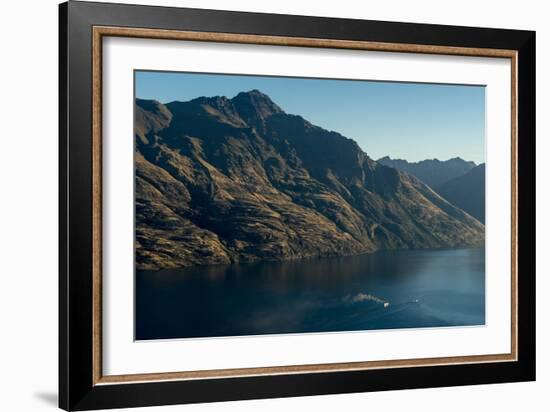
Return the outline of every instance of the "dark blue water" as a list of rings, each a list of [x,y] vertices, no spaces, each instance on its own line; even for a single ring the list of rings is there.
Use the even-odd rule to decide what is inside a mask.
[[[454,250],[388,251],[350,257],[307,259],[297,261],[218,266],[203,266],[175,270],[143,271],[136,273],[136,340],[290,333],[322,332],[452,326],[481,325],[485,324],[485,249],[452,249]]]

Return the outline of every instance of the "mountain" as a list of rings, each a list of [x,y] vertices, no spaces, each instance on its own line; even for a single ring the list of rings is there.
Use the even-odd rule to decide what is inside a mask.
[[[377,160],[378,162],[387,166],[393,167],[399,170],[406,172],[415,176],[428,185],[433,188],[441,185],[446,182],[459,176],[463,175],[473,169],[477,165],[473,162],[464,160],[459,157],[453,158],[445,161],[441,161],[437,159],[428,159],[417,162],[411,162],[401,159],[394,159],[386,156]]]
[[[165,105],[155,101],[137,99],[135,107],[136,152],[135,157],[136,193],[136,268],[154,270],[195,265],[349,255],[396,248],[435,248],[483,244],[485,226],[445,200],[414,176],[383,165],[370,159],[353,140],[314,125],[300,116],[287,114],[267,96],[256,89],[233,97],[202,97],[185,102],[174,101]]]
[[[455,178],[435,188],[435,191],[451,203],[465,211],[483,223],[485,223],[485,164],[481,164],[463,175]]]

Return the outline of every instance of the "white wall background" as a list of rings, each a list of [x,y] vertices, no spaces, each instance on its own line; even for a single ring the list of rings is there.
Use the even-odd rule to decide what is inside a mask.
[[[57,0],[28,0],[23,2],[2,2],[0,17],[1,61],[0,68],[0,255],[0,326],[0,410],[38,412],[55,409],[57,401],[57,80]],[[543,176],[550,176],[549,147],[549,120],[550,29],[545,3],[539,0],[495,1],[463,0],[459,2],[445,2],[434,0],[367,2],[341,0],[334,2],[283,0],[264,2],[249,0],[203,0],[159,1],[149,0],[144,3],[220,9],[460,25],[529,29],[537,31],[537,192],[538,225],[537,242],[537,310],[538,382],[511,384],[283,399],[165,407],[166,411],[195,412],[231,411],[330,410],[362,411],[368,408],[375,410],[447,411],[482,410],[515,411],[527,408],[532,411],[547,411],[549,403],[546,393],[550,385],[550,305],[546,297],[550,289],[547,233],[550,229],[548,210],[550,198]]]

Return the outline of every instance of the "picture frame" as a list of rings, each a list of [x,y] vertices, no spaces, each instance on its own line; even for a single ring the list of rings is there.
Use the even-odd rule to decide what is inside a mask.
[[[59,6],[59,326],[59,407],[66,410],[84,410],[359,392],[526,381],[535,380],[535,32],[526,31],[282,15],[70,1]],[[103,73],[103,39],[118,38],[270,46],[299,49],[304,48],[505,59],[510,61],[511,103],[509,119],[503,119],[511,129],[510,183],[511,270],[510,349],[509,353],[309,364],[292,364],[271,366],[108,375],[104,374],[103,352],[105,319],[103,289],[103,188],[109,176],[102,173],[103,119],[105,115]]]

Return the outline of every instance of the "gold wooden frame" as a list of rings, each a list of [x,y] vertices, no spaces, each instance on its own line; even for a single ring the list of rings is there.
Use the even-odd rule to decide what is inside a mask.
[[[376,42],[240,34],[98,26],[93,27],[93,67],[92,71],[93,91],[92,169],[93,189],[93,208],[92,213],[93,241],[93,385],[155,381],[181,380],[285,374],[312,373],[389,368],[517,361],[518,352],[517,305],[518,284],[517,277],[518,236],[517,231],[517,194],[518,190],[517,157],[517,52],[513,50],[456,47]],[[479,355],[339,363],[211,370],[153,373],[122,375],[103,375],[102,370],[102,190],[102,41],[105,36],[159,39],[302,47],[308,47],[430,54],[505,58],[511,59],[511,140],[512,144],[511,169],[512,197],[511,202],[511,225],[512,229],[511,250],[511,352],[507,354]]]

